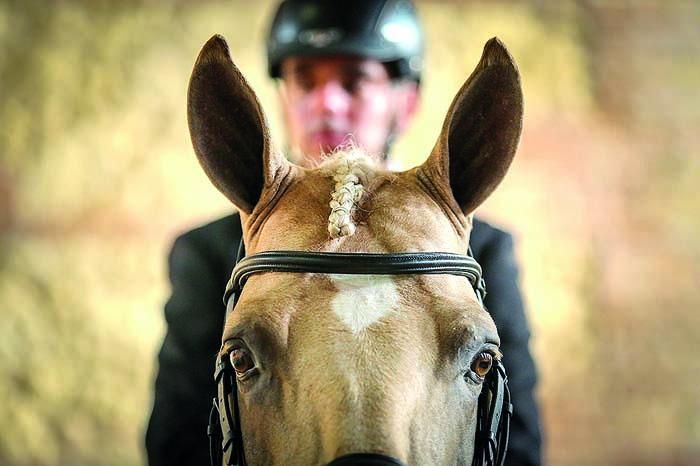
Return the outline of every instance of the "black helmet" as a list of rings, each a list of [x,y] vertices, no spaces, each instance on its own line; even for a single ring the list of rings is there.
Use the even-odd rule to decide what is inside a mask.
[[[274,78],[281,77],[280,65],[283,59],[292,56],[312,56],[342,54],[374,58],[388,65],[392,78],[407,78],[420,81],[423,64],[423,33],[414,6],[410,0],[283,0],[280,5],[272,23],[267,42],[268,68],[269,75]]]

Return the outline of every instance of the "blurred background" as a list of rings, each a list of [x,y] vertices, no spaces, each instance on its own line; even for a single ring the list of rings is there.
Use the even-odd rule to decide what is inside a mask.
[[[549,465],[700,465],[700,197],[697,192],[700,181],[700,1],[646,1],[417,1],[429,37],[422,109],[409,134],[394,151],[407,167],[421,162],[430,151],[452,97],[478,61],[484,41],[497,34],[509,47],[522,72],[526,104],[525,127],[517,159],[502,186],[480,211],[484,217],[515,232],[541,382],[539,389]],[[215,32],[227,36],[234,59],[259,94],[277,139],[283,140],[274,87],[265,74],[263,42],[273,5],[271,1],[97,0],[0,0],[0,465],[143,465],[142,435],[150,412],[155,359],[164,331],[162,306],[168,294],[165,256],[177,232],[230,211],[230,205],[209,183],[194,158],[186,125],[185,96],[191,67],[201,46]]]

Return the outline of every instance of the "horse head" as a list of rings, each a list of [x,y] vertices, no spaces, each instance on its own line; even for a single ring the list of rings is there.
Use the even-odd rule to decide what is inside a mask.
[[[247,465],[326,464],[351,453],[382,455],[386,464],[471,465],[479,394],[492,362],[500,357],[496,327],[465,277],[443,274],[373,275],[268,272],[251,275],[234,308],[228,310],[219,357],[232,362],[237,389],[234,393]],[[455,97],[432,152],[423,164],[405,172],[390,172],[379,167],[357,147],[341,149],[315,168],[304,168],[288,162],[273,144],[261,106],[250,86],[233,63],[224,39],[217,35],[206,43],[196,62],[189,86],[188,118],[196,155],[211,181],[240,211],[247,254],[269,251],[307,251],[337,253],[390,253],[436,251],[466,254],[473,211],[488,197],[504,176],[514,156],[522,125],[522,95],[518,70],[503,44],[495,38],[487,43],[479,64]]]

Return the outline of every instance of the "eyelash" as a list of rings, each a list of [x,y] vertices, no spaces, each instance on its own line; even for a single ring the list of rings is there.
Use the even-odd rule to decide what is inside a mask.
[[[475,357],[470,360],[469,365],[467,369],[464,373],[464,380],[477,384],[482,384],[487,376],[481,377],[472,369],[473,365],[481,355],[485,353],[491,356],[492,362],[489,371],[493,368],[493,362],[497,361],[500,357],[500,352],[496,349],[484,347],[477,352]]]

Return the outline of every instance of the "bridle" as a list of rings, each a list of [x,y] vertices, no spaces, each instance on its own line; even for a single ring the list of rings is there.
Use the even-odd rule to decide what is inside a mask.
[[[310,252],[296,251],[266,251],[246,257],[243,242],[241,241],[235,266],[224,295],[224,302],[227,306],[232,298],[234,300],[230,309],[234,310],[239,296],[248,277],[254,273],[267,272],[385,275],[426,274],[448,274],[466,277],[470,282],[481,305],[486,293],[481,268],[468,249],[468,255],[440,252],[396,253],[387,254]],[[503,365],[498,361],[494,361],[494,366],[487,376],[478,401],[474,456],[472,466],[503,466],[508,441],[509,425],[513,409],[507,384],[507,376]],[[227,466],[245,466],[235,374],[227,354],[218,357],[214,376],[217,386],[217,396],[213,401],[208,430],[212,466],[220,465],[222,459]],[[217,447],[219,432],[221,436],[220,447]],[[358,454],[365,457],[372,455]]]
[[[368,253],[344,253],[285,251],[267,251],[247,256],[241,239],[235,266],[224,295],[224,304],[229,306],[232,312],[248,277],[256,273],[269,272],[382,275],[429,274],[448,274],[467,277],[482,305],[486,292],[481,268],[469,249],[467,255],[439,252],[397,253],[380,254]],[[513,410],[507,385],[507,376],[503,365],[494,359],[494,364],[485,381],[478,401],[474,456],[471,466],[503,466],[507,447],[510,420]],[[210,456],[212,465],[242,466],[246,465],[244,454],[237,394],[236,376],[228,356],[224,354],[217,359],[214,376],[217,386],[217,395],[214,399],[209,421]],[[333,460],[332,465],[351,464],[354,457],[362,457],[363,464],[371,464],[371,458],[377,457],[377,464],[402,464],[396,460],[382,455],[362,454],[353,454]]]

